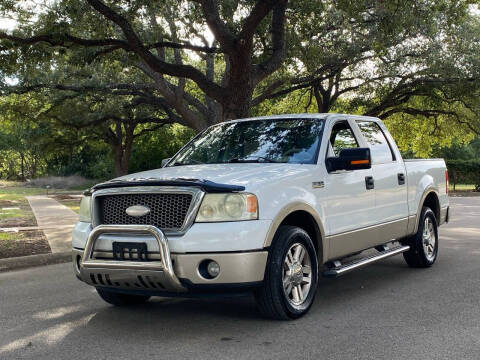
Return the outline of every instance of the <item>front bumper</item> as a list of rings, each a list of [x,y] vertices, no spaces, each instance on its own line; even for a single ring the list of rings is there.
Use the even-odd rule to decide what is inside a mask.
[[[263,280],[268,255],[267,251],[197,253],[193,254],[171,254],[167,240],[162,231],[153,226],[135,225],[101,225],[91,231],[84,249],[73,249],[73,260],[75,272],[79,279],[93,286],[106,287],[129,291],[139,290],[162,293],[185,293],[194,288],[233,285],[245,285],[257,283]],[[159,252],[152,255],[153,261],[117,261],[108,258],[108,253],[95,251],[95,244],[102,234],[127,234],[140,236],[147,234],[154,237],[158,245]],[[213,279],[208,279],[202,276],[199,271],[199,264],[205,260],[215,260],[220,266],[220,274]],[[97,258],[98,253],[103,256]]]

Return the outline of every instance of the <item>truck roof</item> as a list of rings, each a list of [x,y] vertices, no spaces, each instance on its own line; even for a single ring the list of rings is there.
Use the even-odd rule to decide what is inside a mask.
[[[349,118],[353,117],[357,119],[379,120],[378,118],[366,116],[358,115],[347,114],[337,113],[299,113],[295,114],[291,114],[271,115],[255,117],[244,118],[240,119],[229,120],[222,123],[228,123],[248,121],[262,120],[271,119],[287,119],[306,118],[327,119],[340,117],[343,118]]]

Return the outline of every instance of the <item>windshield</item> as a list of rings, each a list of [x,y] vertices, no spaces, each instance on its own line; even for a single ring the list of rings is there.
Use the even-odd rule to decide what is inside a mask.
[[[221,124],[211,127],[185,146],[171,161],[168,166],[173,166],[199,164],[240,163],[245,162],[311,164],[316,163],[317,155],[324,123],[324,119],[304,118],[302,119],[273,119],[244,121]]]

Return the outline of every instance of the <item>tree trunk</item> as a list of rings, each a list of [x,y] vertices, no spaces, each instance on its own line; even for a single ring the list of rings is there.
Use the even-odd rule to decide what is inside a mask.
[[[251,95],[243,94],[244,95],[238,94],[238,97],[234,97],[228,100],[224,103],[223,108],[222,115],[220,121],[234,120],[235,119],[246,118],[250,116],[251,102]]]
[[[114,162],[115,174],[117,177],[127,175],[129,168],[129,163],[133,146],[134,134],[134,126],[126,126],[124,135],[121,126],[116,126],[116,137],[117,141],[111,145],[113,149],[114,155]]]
[[[313,89],[315,98],[317,103],[317,108],[319,113],[328,113],[330,110],[333,104],[332,100],[331,91],[329,90],[324,90],[320,88],[321,87],[315,85]]]
[[[251,108],[251,102],[253,94],[253,89],[245,84],[241,84],[246,80],[240,78],[238,82],[234,82],[229,86],[229,90],[225,91],[230,95],[225,96],[223,103],[221,105],[222,109],[222,113],[219,121],[224,121],[236,119],[249,117]]]
[[[122,144],[116,144],[112,147],[114,147],[113,152],[114,150],[114,160],[115,176],[117,177],[122,176],[128,174],[128,167],[126,170],[124,167],[123,152],[123,148]]]
[[[25,161],[24,154],[22,153],[20,153],[21,161],[21,181],[24,182],[25,182]]]

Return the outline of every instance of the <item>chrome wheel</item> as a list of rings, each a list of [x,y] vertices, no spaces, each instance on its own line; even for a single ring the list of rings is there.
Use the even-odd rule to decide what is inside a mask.
[[[423,243],[423,247],[426,258],[430,261],[434,260],[435,255],[436,237],[435,228],[434,230],[434,225],[430,217],[426,217],[424,223],[422,238]]]
[[[284,293],[289,302],[293,306],[298,306],[304,303],[310,291],[312,280],[311,260],[307,250],[301,243],[295,243],[290,247],[285,256],[284,260],[283,277],[282,276]]]

